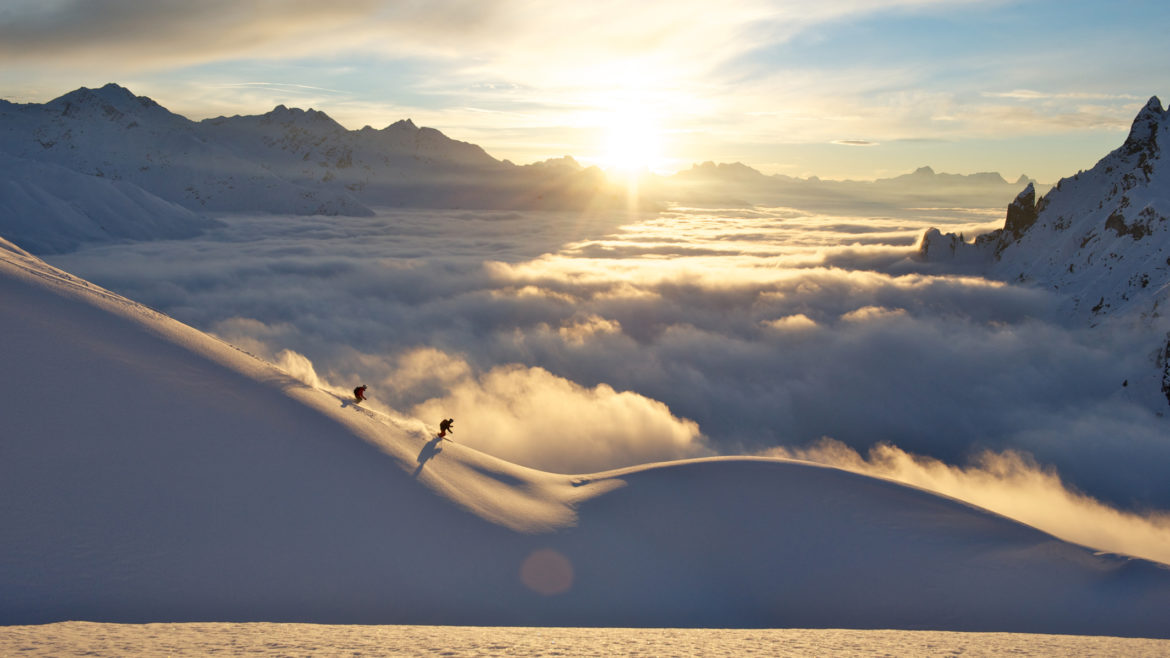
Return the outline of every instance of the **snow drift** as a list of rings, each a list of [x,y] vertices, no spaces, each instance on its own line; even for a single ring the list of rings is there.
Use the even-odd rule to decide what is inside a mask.
[[[283,621],[410,624],[835,627],[1018,631],[1170,637],[1170,569],[1154,562],[1100,554],[960,502],[876,478],[794,460],[717,458],[650,465],[584,476],[557,475],[520,467],[436,438],[422,422],[349,404],[344,394],[315,389],[223,342],[54,268],[0,240],[0,438],[0,624],[81,619],[95,621]],[[473,418],[458,422],[459,434],[476,432]]]

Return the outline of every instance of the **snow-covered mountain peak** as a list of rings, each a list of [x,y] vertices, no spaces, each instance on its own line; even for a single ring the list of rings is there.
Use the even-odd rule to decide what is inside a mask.
[[[91,89],[83,87],[63,95],[45,104],[46,108],[69,118],[101,117],[116,120],[126,116],[156,115],[175,116],[150,98],[143,96],[136,96],[129,90],[114,83],[109,83],[98,89]]]
[[[114,83],[109,83],[97,89],[82,87],[65,94],[53,100],[49,104],[85,102],[92,100],[113,104],[124,104],[137,101],[137,97],[127,89]]]
[[[1165,117],[1167,113],[1163,108],[1160,99],[1156,96],[1152,96],[1147,103],[1134,119],[1129,137],[1126,141],[1127,146],[1130,142],[1145,143],[1152,137],[1158,125]]]
[[[418,130],[417,127],[409,117],[395,122],[383,129],[383,132],[413,132]]]
[[[296,108],[289,108],[281,104],[262,116],[261,124],[274,123],[285,125],[294,125],[298,127],[320,131],[324,129],[332,131],[345,131],[344,127],[339,124],[325,113],[311,108],[307,110]]]
[[[1104,159],[1098,165],[1106,164],[1107,169],[1122,164],[1132,164],[1140,168],[1147,178],[1152,174],[1153,161],[1159,155],[1158,134],[1170,128],[1170,123],[1167,122],[1167,114],[1157,96],[1153,96],[1136,116],[1126,139],[1122,146]],[[1108,162],[1111,158],[1122,162]]]
[[[1170,115],[1155,95],[1137,114],[1125,142],[1090,169],[1064,179],[1039,200],[1031,182],[1008,207],[1004,229],[978,238],[974,243],[962,244],[951,241],[949,253],[977,250],[986,260],[989,274],[1001,279],[1038,284],[1060,292],[1068,301],[1071,314],[1092,316],[1094,322],[1106,315],[1131,315],[1148,319],[1160,317],[1170,274],[1170,170],[1162,164],[1163,155],[1159,145],[1170,139]],[[922,243],[921,254],[930,261],[949,251],[939,249],[941,234],[934,232]],[[961,259],[970,261],[971,253]]]

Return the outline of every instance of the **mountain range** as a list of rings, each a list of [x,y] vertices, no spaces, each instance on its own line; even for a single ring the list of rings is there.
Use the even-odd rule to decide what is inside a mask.
[[[215,212],[362,216],[382,207],[548,209],[629,208],[628,191],[596,167],[584,167],[569,156],[521,166],[491,157],[482,148],[404,119],[381,129],[347,130],[323,112],[278,106],[264,115],[221,117],[194,122],[114,83],[95,89],[81,88],[46,103],[18,104],[0,100],[0,234],[34,253],[65,253],[86,242],[185,237],[215,225]],[[670,202],[697,205],[779,205],[829,211],[939,206],[996,207],[1010,200],[1020,187],[993,173],[967,176],[934,173],[928,166],[903,176],[871,182],[831,181],[765,175],[743,164],[705,163],[671,176],[644,175],[639,182],[638,208],[653,209]]]
[[[927,165],[907,174],[871,181],[827,180],[816,177],[800,178],[778,174],[768,175],[741,163],[723,163],[705,162],[658,181],[650,189],[659,196],[683,203],[702,205],[717,203],[730,206],[761,205],[784,206],[832,214],[874,212],[907,214],[922,208],[986,208],[1000,206],[1014,196],[1024,185],[1040,183],[1022,174],[1015,182],[1006,181],[999,173],[987,172],[967,175],[936,172]]]
[[[346,130],[322,112],[278,107],[261,116],[222,117],[194,122],[113,83],[97,89],[82,88],[43,104],[0,103],[0,233],[37,253],[66,252],[81,242],[99,239],[143,239],[146,226],[154,237],[179,238],[214,224],[206,215],[218,212],[251,212],[280,214],[373,215],[372,207],[581,208],[593,204],[626,203],[625,197],[610,189],[601,170],[583,168],[569,157],[522,167],[494,159],[477,146],[451,139],[434,129],[417,127],[407,119],[381,129]],[[125,221],[113,221],[106,210],[115,206]]]

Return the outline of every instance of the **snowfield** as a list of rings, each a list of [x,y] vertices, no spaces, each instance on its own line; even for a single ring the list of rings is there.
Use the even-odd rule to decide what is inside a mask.
[[[8,242],[0,242],[0,332],[4,367],[0,371],[0,450],[0,625],[35,624],[73,620],[100,622],[297,622],[351,624],[909,629],[1170,637],[1170,567],[1149,561],[1099,553],[967,504],[881,479],[798,461],[760,458],[714,458],[646,465],[598,474],[562,475],[528,469],[435,437],[433,426],[388,411],[351,405],[346,392],[319,390],[213,337],[47,265]]]
[[[920,631],[812,629],[665,629],[526,627],[378,626],[251,623],[247,624],[203,623],[130,625],[69,622],[40,626],[0,627],[0,653],[33,657],[74,655],[205,656],[220,653],[255,656],[321,655],[468,656],[682,656],[850,656],[1000,656],[1004,655],[1154,658],[1170,653],[1170,640],[1062,635]]]

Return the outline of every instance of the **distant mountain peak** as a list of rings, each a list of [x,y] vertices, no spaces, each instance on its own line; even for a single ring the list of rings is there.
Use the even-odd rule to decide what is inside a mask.
[[[568,155],[557,158],[552,158],[526,165],[526,167],[535,170],[542,170],[568,172],[577,172],[583,169],[582,165],[574,158]]]
[[[1154,95],[1148,100],[1146,105],[1143,109],[1139,116],[1142,114],[1149,113],[1157,114],[1159,116],[1165,114],[1160,100],[1158,96]]]
[[[1146,152],[1152,155],[1156,150],[1156,136],[1159,126],[1166,116],[1161,103],[1157,96],[1153,96],[1136,116],[1133,122],[1128,136],[1122,148],[1126,154],[1132,155],[1142,152]]]
[[[137,100],[136,96],[128,89],[114,83],[109,83],[99,88],[93,89],[84,86],[61,96],[58,100],[80,101],[87,99],[93,99],[105,102],[117,103]]]
[[[109,83],[97,89],[92,89],[84,86],[77,89],[64,95],[59,98],[73,98],[78,99],[90,97],[97,98],[106,101],[113,101],[136,100],[138,97],[133,94],[130,90],[115,83]]]
[[[389,131],[402,131],[409,130],[413,131],[418,129],[417,127],[409,117],[395,122],[386,127],[384,130]]]
[[[688,173],[694,175],[740,180],[752,180],[766,178],[763,173],[741,162],[727,163],[716,163],[712,161],[706,161],[700,164],[693,164]]]
[[[313,109],[303,110],[299,108],[289,108],[281,104],[261,117],[265,121],[300,124],[316,127],[326,127],[330,129],[345,130],[342,126],[325,113]]]
[[[113,118],[115,114],[134,114],[144,110],[163,109],[156,102],[146,96],[136,96],[128,89],[114,83],[109,83],[97,89],[82,87],[61,96],[49,102],[46,106],[56,109],[67,115],[73,116],[89,107],[99,108],[105,114]]]

